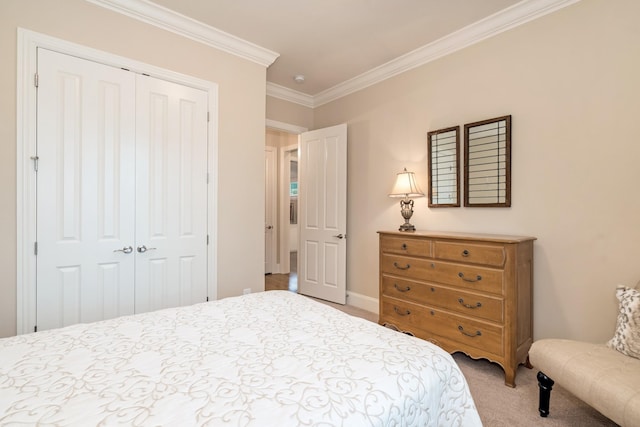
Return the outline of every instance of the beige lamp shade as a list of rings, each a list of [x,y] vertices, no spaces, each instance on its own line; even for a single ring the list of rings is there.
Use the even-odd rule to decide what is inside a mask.
[[[413,172],[408,172],[406,168],[404,168],[403,172],[398,173],[395,184],[389,196],[390,197],[397,197],[410,198],[423,197],[424,193],[422,191],[418,186],[416,182],[415,177]]]

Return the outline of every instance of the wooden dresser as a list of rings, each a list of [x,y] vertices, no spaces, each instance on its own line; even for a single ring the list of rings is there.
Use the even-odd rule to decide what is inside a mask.
[[[484,358],[497,363],[505,370],[505,384],[515,388],[515,376],[518,365],[526,362],[528,351],[532,343],[533,237],[436,232],[386,232],[380,232],[380,286],[379,295],[380,311],[379,323],[433,342],[450,353],[461,351],[473,358]]]

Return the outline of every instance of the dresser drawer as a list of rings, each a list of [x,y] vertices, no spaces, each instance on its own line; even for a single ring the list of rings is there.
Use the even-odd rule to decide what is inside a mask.
[[[477,266],[434,261],[410,257],[406,257],[389,254],[383,254],[380,259],[380,269],[382,273],[400,276],[407,278],[450,285],[480,292],[487,292],[499,295],[503,294],[504,271]]]
[[[432,257],[432,241],[427,239],[419,239],[385,236],[381,236],[380,241],[380,250],[384,253],[398,254],[402,255],[422,257]]]
[[[468,263],[479,264],[501,267],[505,265],[506,257],[506,252],[504,246],[500,245],[489,245],[474,243],[468,243],[441,241],[434,241],[434,257],[437,259]]]
[[[420,304],[424,304],[448,309],[463,314],[500,323],[503,323],[503,298],[467,292],[453,288],[449,288],[427,283],[412,281],[388,275],[382,275],[382,289],[383,295]]]
[[[473,348],[500,356],[503,356],[503,327],[443,311],[433,307],[423,306],[390,298],[383,297],[381,319],[383,323],[389,323],[404,331],[409,332],[417,336],[434,335],[445,337],[461,344],[461,349],[468,348]]]

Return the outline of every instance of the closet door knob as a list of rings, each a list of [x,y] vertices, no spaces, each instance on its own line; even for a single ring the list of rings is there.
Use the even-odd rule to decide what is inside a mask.
[[[112,252],[122,252],[126,254],[133,252],[133,248],[130,246],[126,246],[128,247],[124,247],[121,249],[117,249]]]
[[[142,246],[137,247],[137,252],[142,253],[144,253],[150,250],[156,250],[156,248],[152,247],[148,248],[144,245],[140,245]]]

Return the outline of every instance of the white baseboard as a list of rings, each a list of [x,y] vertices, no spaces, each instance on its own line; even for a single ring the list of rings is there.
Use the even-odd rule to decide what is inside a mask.
[[[379,315],[379,299],[348,291],[347,292],[347,304]]]

